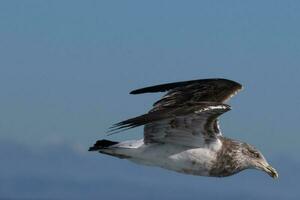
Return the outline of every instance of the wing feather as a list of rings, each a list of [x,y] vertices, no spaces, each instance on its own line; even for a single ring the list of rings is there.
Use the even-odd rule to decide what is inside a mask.
[[[224,102],[241,90],[243,85],[233,81],[225,79],[202,79],[200,80],[196,80],[164,84],[138,89],[131,92],[131,94],[136,94],[168,91],[161,99],[154,103],[153,108],[147,113],[143,115],[123,121],[114,125],[110,128],[109,133],[112,134],[140,126],[144,126],[144,139],[145,143],[162,142],[173,143],[192,146],[200,146],[207,142],[216,140],[221,133],[218,123],[218,117],[232,108]]]
[[[130,94],[137,94],[157,92],[163,92],[168,91],[168,93],[161,98],[161,99],[154,103],[154,107],[151,111],[162,109],[175,106],[177,107],[186,104],[193,104],[199,102],[216,102],[223,103],[229,99],[242,89],[242,85],[238,83],[231,80],[223,79],[199,79],[201,80],[196,80],[180,82],[163,84],[139,89],[130,92]]]
[[[231,109],[229,105],[212,102],[207,102],[205,103],[199,103],[198,105],[182,107],[173,109],[167,109],[150,112],[146,114],[120,122],[114,125],[110,131],[111,134],[139,126],[145,125],[144,132],[144,139],[145,143],[161,142],[165,142],[181,144],[193,146],[198,146],[203,144],[203,141],[213,140],[217,138],[217,136],[221,134],[219,130],[216,130],[217,117]]]

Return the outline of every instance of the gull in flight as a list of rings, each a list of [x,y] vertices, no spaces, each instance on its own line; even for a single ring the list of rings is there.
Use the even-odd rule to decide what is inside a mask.
[[[127,159],[133,162],[144,165],[155,166],[182,173],[201,176],[224,177],[232,175],[246,169],[256,169],[264,171],[272,177],[277,178],[278,174],[274,168],[269,165],[261,152],[251,145],[244,142],[224,137],[219,127],[218,117],[232,108],[224,102],[242,89],[242,85],[236,82],[225,79],[203,79],[199,80],[195,80],[158,85],[135,90],[129,94],[136,94],[160,92],[167,92],[159,101],[155,102],[152,109],[147,113],[143,115],[123,121],[112,126],[109,132],[115,133],[140,126],[144,126],[144,138],[140,140],[133,140],[120,142],[105,140],[99,140],[88,150],[98,152],[123,159]]]

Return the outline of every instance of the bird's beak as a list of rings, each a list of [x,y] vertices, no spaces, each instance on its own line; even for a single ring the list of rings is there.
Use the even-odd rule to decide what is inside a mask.
[[[267,173],[273,178],[275,179],[278,178],[278,174],[276,170],[271,166],[268,164],[264,164],[260,163],[260,167],[259,168]]]

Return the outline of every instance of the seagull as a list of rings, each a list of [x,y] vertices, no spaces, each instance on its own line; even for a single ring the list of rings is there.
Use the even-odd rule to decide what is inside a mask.
[[[167,92],[162,98],[153,104],[153,108],[148,113],[123,121],[112,126],[108,132],[112,134],[140,126],[144,126],[144,139],[132,140],[119,142],[107,140],[98,140],[89,150],[131,161],[138,164],[151,166],[155,166],[185,174],[214,177],[225,177],[233,175],[246,169],[255,169],[264,171],[273,178],[278,178],[278,174],[274,168],[268,163],[260,151],[251,145],[244,142],[224,137],[219,126],[218,117],[232,108],[228,105],[224,103],[242,89],[242,85],[234,81],[220,78],[214,79],[204,79],[170,83],[147,87],[130,92],[130,94],[136,94],[160,92]]]

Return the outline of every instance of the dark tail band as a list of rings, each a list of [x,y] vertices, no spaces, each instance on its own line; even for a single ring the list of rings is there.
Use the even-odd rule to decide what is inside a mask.
[[[118,144],[118,142],[107,140],[99,140],[94,144],[95,145],[91,147],[90,146],[89,151],[96,151],[107,148],[113,145]]]

